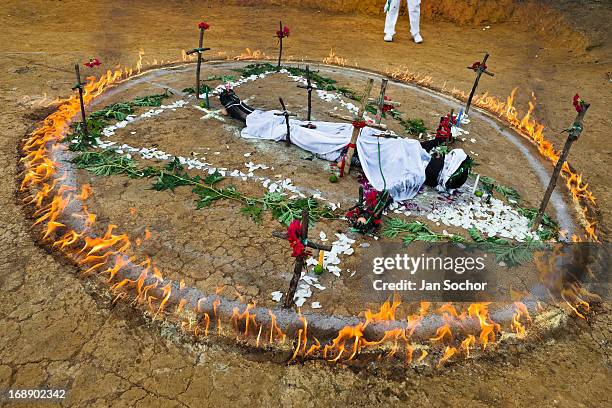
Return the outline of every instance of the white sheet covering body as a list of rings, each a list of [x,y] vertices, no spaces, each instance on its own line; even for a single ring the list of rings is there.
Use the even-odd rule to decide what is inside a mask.
[[[395,201],[401,201],[415,197],[425,181],[425,169],[431,158],[416,140],[400,138],[380,138],[374,137],[381,131],[368,127],[364,127],[357,141],[357,150],[364,173],[374,188],[380,191],[386,188]],[[351,123],[313,122],[317,129],[309,129],[301,126],[309,122],[290,119],[291,142],[303,149],[311,152],[327,160],[334,161],[338,159],[343,148],[350,143],[353,127]],[[243,138],[262,139],[280,141],[286,139],[286,126],[284,117],[275,115],[278,111],[264,111],[256,110],[247,117],[246,126],[241,133]],[[380,141],[380,162],[378,149]]]

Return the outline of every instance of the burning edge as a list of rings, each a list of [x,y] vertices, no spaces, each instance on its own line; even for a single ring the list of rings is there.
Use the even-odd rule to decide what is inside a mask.
[[[128,235],[114,233],[116,226],[109,225],[102,237],[93,233],[96,215],[89,212],[84,202],[92,193],[88,185],[78,188],[68,152],[60,142],[68,132],[70,123],[78,112],[78,100],[73,96],[61,103],[23,143],[21,165],[23,170],[20,189],[24,195],[24,203],[29,206],[36,231],[40,232],[42,242],[70,259],[84,270],[85,275],[95,275],[109,287],[115,301],[130,298],[155,319],[164,317],[179,324],[183,330],[197,338],[214,334],[240,341],[257,348],[277,348],[286,350],[290,360],[320,358],[330,361],[349,361],[370,352],[402,357],[407,363],[421,364],[429,353],[438,358],[436,366],[440,366],[455,356],[468,356],[478,347],[485,349],[505,338],[526,338],[526,327],[542,317],[551,316],[537,299],[525,299],[490,313],[487,303],[475,303],[460,311],[448,303],[430,314],[430,304],[422,302],[418,312],[403,319],[395,319],[400,301],[386,301],[377,312],[365,311],[363,318],[331,316],[313,313],[304,314],[290,310],[271,310],[226,299],[219,294],[206,295],[193,288],[165,279],[150,259],[137,261],[131,250],[133,246]],[[98,80],[89,77],[85,90],[85,101],[89,103],[108,89],[145,72],[140,64],[139,69],[109,72]],[[564,298],[571,312],[583,317],[589,310],[588,295],[578,287],[565,293]],[[511,331],[502,331],[502,323]],[[164,65],[176,65],[181,61]]]

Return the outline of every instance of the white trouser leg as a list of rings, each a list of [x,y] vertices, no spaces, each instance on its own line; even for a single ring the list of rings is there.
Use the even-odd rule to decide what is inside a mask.
[[[398,18],[400,6],[400,0],[390,0],[390,7],[388,13],[387,11],[385,26],[384,33],[390,35],[395,35],[395,26]]]
[[[412,36],[414,36],[420,32],[420,8],[421,0],[407,0],[408,11],[410,23],[410,31]]]

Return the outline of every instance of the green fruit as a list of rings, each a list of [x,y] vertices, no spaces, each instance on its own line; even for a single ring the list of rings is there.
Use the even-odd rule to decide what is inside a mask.
[[[475,192],[475,196],[480,197],[484,196],[483,195],[483,192],[479,190]]]
[[[314,267],[314,273],[317,275],[321,275],[324,271],[324,269],[322,265],[318,264]]]
[[[332,183],[337,183],[338,181],[338,177],[334,174],[333,174],[329,177],[329,181]]]

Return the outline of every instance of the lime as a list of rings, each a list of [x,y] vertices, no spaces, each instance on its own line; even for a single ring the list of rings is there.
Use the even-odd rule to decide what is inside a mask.
[[[477,190],[475,193],[475,196],[480,197],[484,196],[483,195],[483,192],[481,190]]]
[[[333,174],[329,177],[329,181],[332,183],[337,183],[338,181],[338,176],[334,174]]]
[[[317,264],[314,268],[314,273],[317,275],[321,275],[324,271],[323,266],[319,264]]]

